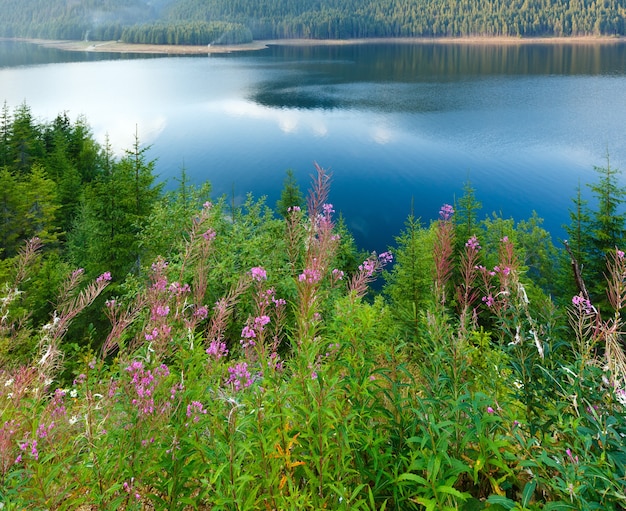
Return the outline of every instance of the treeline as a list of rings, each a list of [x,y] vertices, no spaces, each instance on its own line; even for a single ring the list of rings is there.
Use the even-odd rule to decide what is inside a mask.
[[[204,2],[196,0],[181,0],[166,7],[165,15],[173,19],[210,19],[217,16],[234,21],[249,24],[255,38],[335,38],[436,36],[559,36],[599,34],[624,34],[626,7],[624,0],[609,0],[605,2],[554,0],[525,1],[479,0],[387,0],[379,1],[365,0],[318,2],[313,1],[295,2],[284,0],[257,2],[246,0]]]
[[[32,37],[54,39],[83,40],[81,39],[110,40],[119,39],[123,27],[157,18],[157,11],[153,4],[138,0],[90,0],[69,3],[62,0],[47,1],[43,0],[0,0],[1,19],[0,24],[0,36],[9,37]]]
[[[289,0],[176,0],[146,3],[137,0],[127,1],[115,0],[82,2],[68,6],[60,0],[45,2],[38,0],[0,0],[0,11],[3,15],[0,25],[0,36],[106,40],[121,39],[126,41],[159,44],[163,41],[173,41],[167,44],[209,44],[207,33],[216,34],[221,26],[231,42],[246,42],[249,37],[257,39],[290,38],[341,39],[374,37],[537,36],[622,35],[626,33],[626,0],[375,0],[332,0],[322,3],[311,0],[297,2]]]
[[[244,24],[216,21],[212,22],[204,21],[192,22],[177,22],[169,23],[161,22],[150,24],[135,25],[123,28],[119,39],[128,43],[161,44],[176,45],[239,44],[249,43],[253,40],[252,33]]]

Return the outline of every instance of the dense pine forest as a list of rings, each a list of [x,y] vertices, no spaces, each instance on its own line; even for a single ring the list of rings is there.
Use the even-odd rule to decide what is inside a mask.
[[[211,44],[248,42],[253,39],[297,38],[338,39],[382,37],[519,36],[525,37],[546,36],[621,35],[626,34],[626,0],[618,0],[365,0],[333,0],[322,2],[315,0],[164,0],[149,2],[141,0],[95,0],[69,3],[64,0],[0,0],[0,36],[82,40],[120,40],[133,43],[174,44]]]
[[[567,510],[626,509],[626,368],[623,315],[626,304],[625,210],[626,190],[608,155],[589,187],[593,200],[586,202],[580,189],[572,198],[567,240],[555,245],[537,215],[525,220],[503,218],[482,208],[479,191],[466,182],[464,195],[425,221],[409,215],[393,246],[372,254],[359,251],[331,202],[333,176],[318,166],[312,167],[309,192],[302,191],[293,172],[287,170],[280,200],[273,206],[250,194],[242,205],[211,195],[210,184],[190,184],[184,172],[166,192],[138,135],[121,157],[94,140],[87,120],[60,113],[54,120],[39,120],[26,103],[11,109],[5,102],[0,119],[0,509],[345,510]]]

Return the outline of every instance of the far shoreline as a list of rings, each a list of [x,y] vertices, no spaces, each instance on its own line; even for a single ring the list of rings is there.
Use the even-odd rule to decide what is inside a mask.
[[[223,53],[260,50],[272,45],[293,46],[328,46],[378,44],[447,44],[482,45],[516,45],[539,44],[584,44],[588,45],[609,44],[618,44],[626,42],[626,36],[589,36],[524,38],[520,37],[493,37],[478,36],[474,37],[435,37],[371,38],[349,39],[281,39],[253,41],[249,43],[233,45],[167,45],[124,43],[117,41],[87,41],[51,40],[28,38],[0,38],[5,41],[19,41],[67,51],[107,52],[112,53],[131,53],[185,55]]]

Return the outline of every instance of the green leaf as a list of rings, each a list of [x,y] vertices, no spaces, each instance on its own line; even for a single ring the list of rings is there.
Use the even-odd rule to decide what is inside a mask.
[[[507,509],[512,509],[517,505],[514,501],[505,497],[497,495],[490,495],[487,500],[490,504],[496,504],[501,506]]]
[[[428,482],[422,477],[412,473],[403,473],[405,474],[401,474],[398,478],[398,481],[412,481],[417,483],[421,485],[428,486]]]
[[[529,503],[532,498],[537,484],[535,480],[533,480],[526,483],[522,492],[522,506],[527,507]]]
[[[450,486],[443,485],[441,486],[436,487],[436,492],[448,494],[463,500],[464,501],[467,499],[468,495],[467,493],[463,493],[456,489]]]
[[[426,511],[434,511],[437,503],[434,499],[429,499],[422,497],[418,497],[414,499],[416,502],[425,506]]]

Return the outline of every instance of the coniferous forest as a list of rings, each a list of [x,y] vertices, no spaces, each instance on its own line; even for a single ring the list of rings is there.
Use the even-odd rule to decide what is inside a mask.
[[[0,0],[0,37],[18,37],[81,40],[119,40],[132,43],[171,44],[209,44],[242,43],[257,39],[296,38],[335,39],[386,37],[512,36],[517,37],[603,35],[624,35],[626,30],[626,0],[618,0],[336,0],[322,2],[310,0],[163,0],[148,2],[141,0],[95,0],[70,3],[63,0]]]
[[[308,192],[299,188],[293,172],[287,170],[280,200],[274,205],[250,194],[242,205],[211,194],[210,184],[191,184],[183,171],[169,192],[158,182],[139,133],[121,157],[94,139],[87,119],[60,114],[52,121],[39,121],[26,103],[11,110],[5,102],[0,119],[0,509],[387,510],[565,510],[626,509],[626,360],[624,345],[626,192],[609,157],[596,168],[597,180],[586,185],[594,199],[586,203],[581,189],[572,198],[567,241],[555,245],[537,216],[520,221],[484,211],[479,192],[466,182],[464,196],[441,207],[437,221],[424,222],[410,214],[394,245],[374,254],[360,251],[329,200],[333,175],[314,165]]]

